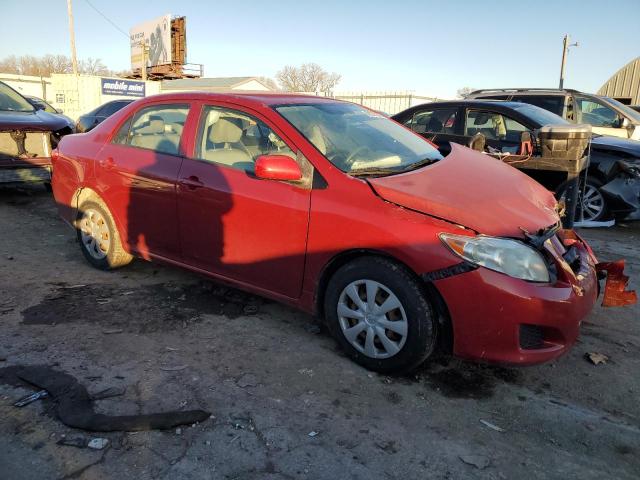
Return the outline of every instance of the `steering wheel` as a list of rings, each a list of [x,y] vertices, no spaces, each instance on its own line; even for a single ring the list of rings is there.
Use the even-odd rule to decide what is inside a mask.
[[[359,153],[362,151],[370,149],[366,146],[360,146],[350,154],[349,154],[345,160],[345,165],[350,165],[352,164],[351,160]]]

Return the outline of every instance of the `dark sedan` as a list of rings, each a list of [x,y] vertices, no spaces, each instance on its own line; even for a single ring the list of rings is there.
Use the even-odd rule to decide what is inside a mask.
[[[517,153],[521,144],[521,134],[528,131],[533,133],[544,125],[555,124],[569,124],[563,118],[544,109],[526,103],[483,100],[462,100],[447,102],[437,102],[415,106],[391,117],[442,147],[451,142],[467,145],[475,134],[482,133],[486,139],[487,148],[503,152]],[[582,199],[584,220],[601,221],[614,216],[619,219],[640,219],[640,141],[613,137],[594,135],[592,141],[591,159]],[[545,176],[537,172],[535,178],[548,188],[561,194],[564,187],[564,178],[557,172],[549,172]]]
[[[89,131],[113,114],[134,101],[135,100],[128,100],[124,99],[122,100],[115,100],[108,102],[81,116],[79,118],[76,124],[76,132],[81,133]]]
[[[49,182],[51,177],[51,152],[57,145],[62,136],[72,133],[72,129],[64,118],[36,108],[19,93],[4,83],[0,81],[0,183]]]

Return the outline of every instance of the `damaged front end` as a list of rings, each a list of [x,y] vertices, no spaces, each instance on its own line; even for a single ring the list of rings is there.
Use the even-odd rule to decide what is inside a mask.
[[[628,161],[619,160],[616,165],[618,172],[614,179],[600,188],[601,193],[606,197],[607,204],[616,217],[626,220],[640,220],[640,165],[627,162]]]
[[[56,147],[61,137],[70,132],[63,129],[58,132],[21,130],[0,131],[0,184],[17,183],[51,182],[51,150]]]

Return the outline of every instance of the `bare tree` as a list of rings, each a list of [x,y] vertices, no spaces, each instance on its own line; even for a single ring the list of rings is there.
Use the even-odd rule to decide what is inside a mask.
[[[24,75],[45,76],[49,76],[53,73],[71,73],[72,70],[70,58],[64,55],[56,55],[48,54],[41,57],[29,55],[25,55],[18,57],[11,55],[0,60],[0,72],[5,73]],[[100,59],[88,58],[80,62],[80,73],[95,75],[113,75],[117,73],[108,69]]]
[[[106,66],[103,64],[101,59],[90,57],[86,59],[79,62],[79,69],[80,73],[84,74],[93,75],[107,75],[110,73]]]
[[[274,80],[272,78],[268,77],[258,77],[258,80],[262,83],[267,86],[274,91],[279,90],[278,86]]]
[[[341,79],[341,75],[325,71],[320,65],[313,63],[307,63],[298,67],[292,66],[286,66],[275,75],[282,89],[287,91],[310,92],[328,92],[334,88]]]
[[[471,87],[463,87],[457,90],[457,97],[460,98],[464,98],[476,89],[473,88]]]

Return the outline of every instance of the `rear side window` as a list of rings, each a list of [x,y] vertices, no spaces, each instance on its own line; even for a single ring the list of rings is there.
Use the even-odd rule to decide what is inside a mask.
[[[594,100],[583,97],[576,97],[576,102],[578,106],[578,123],[586,123],[598,127],[611,127],[615,128],[619,126],[619,118],[617,113],[612,109]]]
[[[453,134],[454,130],[457,111],[456,107],[443,109],[423,110],[415,113],[409,127],[415,132],[420,134],[427,133]]]
[[[174,155],[179,154],[179,147],[184,126],[189,110],[189,105],[176,104],[174,105],[156,105],[145,108],[139,111],[123,125],[114,137],[112,142]]]
[[[510,118],[496,112],[483,111],[479,110],[471,110],[467,112],[465,131],[465,136],[472,136],[478,133],[483,134],[487,140],[497,140],[513,142],[519,142],[521,133],[528,130],[525,126]]]
[[[98,115],[101,116],[107,117],[118,111],[128,104],[125,102],[112,102],[108,104],[103,106],[101,110],[99,111]]]
[[[556,114],[561,116],[563,115],[564,101],[565,97],[560,95],[550,96],[519,95],[513,95],[512,101],[534,105]]]

